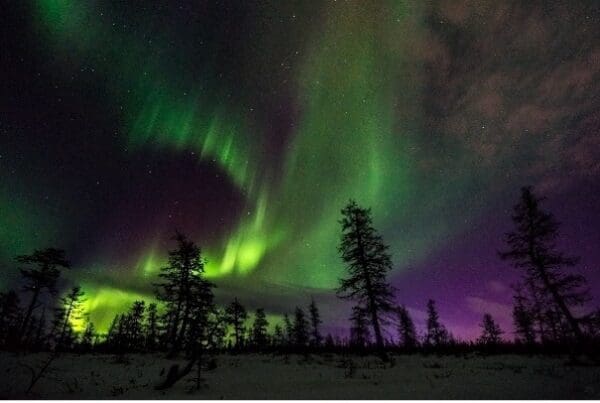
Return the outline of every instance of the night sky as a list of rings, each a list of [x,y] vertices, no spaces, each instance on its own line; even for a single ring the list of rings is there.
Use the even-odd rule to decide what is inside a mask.
[[[475,336],[484,311],[493,314],[511,338],[511,286],[520,274],[497,257],[522,185],[533,185],[562,224],[561,248],[582,258],[578,268],[588,279],[594,298],[589,308],[600,305],[600,4],[595,1],[516,2],[292,1],[171,1],[117,2],[85,0],[4,0],[0,23],[0,288],[18,287],[19,275],[12,257],[48,246],[64,248],[75,267],[64,275],[63,285],[81,284],[87,295],[86,307],[99,330],[105,330],[113,315],[139,298],[151,298],[153,283],[177,228],[199,243],[208,261],[207,276],[218,285],[217,302],[226,303],[236,296],[251,309],[262,306],[274,317],[316,298],[329,330],[345,328],[350,309],[333,291],[344,272],[338,253],[340,208],[351,198],[372,209],[375,223],[389,245],[395,267],[390,280],[397,289],[397,302],[406,304],[421,325],[427,299],[436,299],[442,321],[461,339]]]

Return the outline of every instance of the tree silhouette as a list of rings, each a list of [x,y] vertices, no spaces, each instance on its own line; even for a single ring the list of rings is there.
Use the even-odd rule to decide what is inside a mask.
[[[595,340],[596,342],[600,342],[600,308],[598,308],[593,312],[585,316],[585,323],[586,333],[591,340]]]
[[[153,351],[156,349],[158,338],[158,322],[157,303],[150,303],[147,308],[146,331],[146,335],[145,346],[148,351]]]
[[[258,308],[255,313],[255,317],[252,328],[252,338],[254,343],[256,347],[260,349],[266,346],[268,341],[267,336],[267,332],[268,322],[263,308]]]
[[[120,343],[119,325],[121,320],[121,314],[116,314],[108,329],[106,339],[106,343],[110,350],[117,351],[119,347]]]
[[[522,292],[522,288],[517,287],[515,296],[513,297],[514,303],[512,314],[515,331],[518,340],[528,345],[534,345],[536,340],[536,335],[534,327],[534,317],[528,305],[528,301]]]
[[[227,329],[226,314],[224,310],[220,308],[213,308],[212,312],[210,312],[208,319],[207,329],[208,331],[207,335],[206,344],[207,348],[212,349],[221,349],[224,345],[224,340],[227,333]]]
[[[82,336],[80,345],[83,351],[90,351],[93,345],[96,334],[95,328],[93,323],[92,322],[88,322]]]
[[[64,313],[62,316],[62,322],[60,334],[58,342],[59,346],[64,346],[65,338],[67,330],[71,321],[81,319],[81,304],[84,302],[83,297],[85,295],[80,286],[74,286],[71,290],[65,297],[61,298],[62,309],[64,309]]]
[[[314,347],[319,347],[322,342],[322,336],[320,332],[320,326],[322,322],[320,316],[319,311],[314,299],[311,299],[311,303],[309,307],[310,320],[311,326],[311,339],[310,344]]]
[[[244,324],[247,319],[247,314],[246,310],[236,297],[226,308],[226,322],[233,327],[235,339],[235,345],[236,349],[240,349],[242,345],[243,341],[244,328]]]
[[[144,345],[144,329],[143,325],[144,321],[145,305],[144,301],[139,300],[134,302],[128,314],[122,317],[123,322],[123,326],[121,329],[125,338],[124,342],[127,350],[140,350]]]
[[[177,241],[177,249],[169,251],[169,264],[161,269],[159,276],[163,281],[155,284],[157,298],[165,304],[168,312],[169,326],[167,339],[171,341],[171,349],[170,356],[175,355],[181,348],[188,335],[190,322],[196,316],[196,322],[201,323],[204,319],[200,318],[211,309],[213,298],[212,289],[214,285],[208,282],[203,278],[204,268],[204,260],[201,255],[200,248],[180,233],[176,233],[173,239]]]
[[[449,339],[449,335],[447,331],[444,326],[440,323],[439,319],[439,315],[436,309],[434,300],[430,299],[427,304],[427,330],[425,338],[425,344],[432,346],[442,346],[448,343]]]
[[[296,348],[301,349],[305,348],[308,343],[309,339],[308,328],[308,323],[304,311],[300,307],[296,307],[295,309],[293,327],[294,340],[294,344]]]
[[[36,250],[30,255],[23,255],[15,257],[18,263],[26,265],[26,267],[21,267],[20,271],[25,281],[23,290],[32,294],[31,299],[27,308],[25,314],[21,328],[21,338],[29,327],[31,316],[33,312],[37,307],[38,300],[42,292],[46,290],[53,296],[56,292],[56,283],[60,275],[60,268],[69,268],[71,263],[66,259],[64,250],[51,248],[40,250]]]
[[[358,306],[354,306],[352,310],[352,314],[350,318],[352,324],[350,331],[350,344],[354,347],[359,349],[363,349],[369,344],[370,338],[370,333],[368,327],[368,323],[367,314],[365,310]]]
[[[577,341],[583,342],[583,335],[578,321],[571,312],[571,307],[583,305],[589,298],[588,291],[581,288],[585,283],[585,278],[580,275],[563,273],[565,268],[574,266],[577,262],[578,258],[568,257],[556,249],[555,242],[558,236],[559,223],[555,220],[552,214],[541,209],[540,202],[545,200],[534,195],[531,187],[524,187],[521,191],[521,199],[514,207],[512,219],[515,225],[514,231],[507,233],[504,239],[509,249],[499,255],[504,259],[511,260],[515,267],[523,270],[525,279],[533,288],[542,291],[543,295],[556,309],[555,311],[563,315]]]
[[[0,345],[8,345],[13,344],[18,336],[20,325],[21,317],[20,303],[18,295],[13,289],[5,293],[0,293]]]
[[[400,344],[407,349],[412,349],[416,347],[417,343],[417,338],[415,326],[413,321],[408,311],[404,305],[398,307],[397,312],[397,323],[398,321],[397,330]]]
[[[286,343],[286,339],[282,328],[280,324],[276,324],[274,327],[272,345],[275,347],[281,347],[285,345]]]
[[[372,225],[371,211],[358,206],[353,200],[342,211],[342,239],[339,247],[339,251],[349,273],[349,277],[342,280],[337,292],[340,297],[357,301],[365,310],[369,317],[379,352],[383,354],[384,343],[381,329],[382,321],[382,314],[392,310],[392,287],[387,283],[386,274],[392,267],[391,257],[387,251],[388,247]]]
[[[335,346],[335,344],[333,336],[332,336],[329,332],[325,338],[325,343],[324,341],[325,348],[326,350],[331,351]]]
[[[37,321],[35,335],[33,342],[34,347],[37,349],[42,349],[45,336],[46,326],[46,307],[44,306],[42,310],[42,313]]]
[[[482,327],[482,333],[478,340],[478,343],[489,346],[495,346],[501,342],[501,336],[504,332],[500,328],[498,324],[494,320],[490,313],[484,313],[482,322],[479,327]]]
[[[284,320],[284,328],[286,340],[285,344],[289,346],[293,344],[294,336],[293,327],[288,314],[286,313],[285,312],[283,322]]]

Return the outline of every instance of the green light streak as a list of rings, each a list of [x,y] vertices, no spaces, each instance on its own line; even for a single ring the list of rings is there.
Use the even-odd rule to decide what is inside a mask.
[[[377,31],[386,31],[386,20],[379,19],[361,7],[346,7],[328,15],[334,15],[325,25],[325,32],[319,33],[299,80],[303,114],[301,123],[286,161],[284,179],[280,192],[282,201],[279,205],[276,221],[290,226],[289,232],[295,234],[286,245],[284,255],[272,266],[279,267],[287,262],[309,262],[309,266],[286,267],[286,271],[273,271],[269,276],[282,282],[300,283],[311,287],[330,288],[336,285],[341,269],[337,255],[339,209],[351,198],[374,208],[376,218],[394,206],[400,206],[405,195],[411,190],[409,157],[406,152],[408,141],[405,135],[394,130],[393,102],[394,78],[380,55],[394,49],[377,50],[381,47]],[[297,189],[302,189],[302,196],[298,195]]]
[[[421,258],[457,226],[443,215],[444,206],[454,205],[467,187],[471,176],[457,174],[458,179],[421,174],[418,167],[427,145],[421,134],[419,65],[411,59],[412,38],[420,34],[421,6],[415,3],[391,1],[378,4],[335,2],[324,3],[322,27],[308,31],[308,50],[300,57],[296,86],[298,108],[301,112],[278,174],[269,173],[261,164],[263,135],[247,120],[248,105],[231,105],[210,68],[190,85],[179,82],[177,75],[155,51],[165,47],[158,43],[148,45],[118,30],[101,18],[94,18],[88,2],[63,0],[37,0],[39,16],[54,46],[68,52],[74,48],[96,63],[106,78],[106,87],[123,110],[124,144],[135,149],[148,147],[193,153],[203,160],[216,162],[247,199],[237,226],[221,240],[209,245],[199,240],[207,259],[206,277],[238,276],[273,282],[327,289],[336,285],[342,269],[337,253],[339,209],[351,198],[373,209],[375,224],[391,243],[394,259],[402,268],[411,260]],[[166,251],[158,250],[154,241],[135,260],[140,279],[152,278],[166,261]],[[122,290],[98,288],[89,309],[105,311],[104,302],[126,307],[136,298]],[[466,156],[457,161],[447,169],[464,167]],[[415,229],[414,222],[427,223]],[[111,294],[118,302],[110,301]]]
[[[81,306],[83,315],[77,319],[70,320],[70,324],[75,332],[80,332],[84,330],[87,324],[87,319],[83,316],[89,313],[89,321],[93,323],[99,334],[106,334],[115,315],[119,313],[124,313],[128,311],[135,300],[143,300],[149,303],[154,301],[154,296],[150,294],[143,294],[113,287],[90,284],[83,284],[82,289],[85,293],[84,301]]]

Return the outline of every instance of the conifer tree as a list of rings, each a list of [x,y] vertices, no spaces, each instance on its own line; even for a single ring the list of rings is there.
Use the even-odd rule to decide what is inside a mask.
[[[286,312],[284,315],[284,328],[286,340],[285,344],[289,346],[294,343],[293,342],[294,338],[293,327],[290,319],[288,314]]]
[[[37,250],[30,255],[24,255],[16,257],[17,262],[26,266],[19,269],[25,281],[23,289],[27,292],[31,292],[31,299],[27,308],[25,314],[21,328],[21,338],[25,333],[29,327],[31,316],[35,308],[37,308],[40,295],[45,289],[53,296],[56,292],[56,283],[60,275],[60,268],[70,268],[70,262],[66,259],[64,250],[52,248]]]
[[[65,339],[70,322],[81,319],[81,306],[84,301],[83,296],[85,295],[80,286],[74,286],[71,290],[65,297],[61,298],[61,306],[65,313],[62,316],[62,322],[58,344],[63,346]]]
[[[158,338],[158,322],[157,303],[150,303],[147,308],[146,331],[146,337],[145,346],[148,351],[153,351],[156,349]]]
[[[366,310],[358,306],[354,306],[352,310],[352,314],[350,318],[352,325],[350,331],[350,344],[354,347],[361,349],[365,348],[370,342],[370,333],[368,327],[368,322]]]
[[[119,326],[121,319],[121,314],[116,314],[108,329],[106,339],[106,343],[110,350],[117,350],[119,343]]]
[[[117,337],[121,350],[126,351],[136,350],[137,351],[141,350],[144,346],[144,324],[145,302],[140,300],[134,302],[128,313],[120,316],[118,326]]]
[[[264,309],[258,308],[255,313],[255,317],[252,328],[252,338],[254,343],[256,347],[260,349],[265,347],[268,343],[267,331],[268,323]]]
[[[413,321],[408,311],[404,305],[398,307],[397,313],[397,317],[398,323],[397,330],[400,344],[407,349],[413,349],[417,344],[417,338],[415,326]]]
[[[171,356],[175,355],[181,348],[186,340],[195,339],[189,333],[190,322],[194,321],[196,327],[200,326],[207,318],[208,313],[212,310],[213,300],[212,289],[214,285],[204,279],[204,260],[201,255],[200,249],[194,242],[190,241],[182,234],[176,233],[174,238],[177,242],[177,249],[169,251],[169,264],[161,269],[159,276],[162,281],[156,285],[157,298],[165,304],[168,314],[170,328],[167,331],[167,339],[171,341]],[[198,333],[196,328],[193,333]]]
[[[520,288],[516,290],[514,298],[514,304],[512,313],[515,332],[517,336],[517,340],[526,344],[531,345],[535,344],[536,338],[536,333],[534,327],[534,318],[532,313],[528,306],[527,298],[523,295]]]
[[[309,307],[310,320],[311,326],[311,338],[310,342],[311,346],[315,347],[319,347],[322,342],[322,336],[320,332],[320,326],[322,322],[319,312],[318,308],[313,298]]]
[[[427,304],[427,312],[428,316],[427,321],[427,330],[425,338],[425,344],[432,346],[441,346],[447,344],[449,341],[449,335],[447,331],[444,326],[440,323],[439,318],[435,305],[435,301],[430,299]]]
[[[490,313],[485,313],[480,327],[482,327],[482,333],[478,340],[479,343],[485,345],[489,346],[493,346],[498,345],[501,341],[501,336],[503,332],[493,318]]]
[[[92,322],[88,322],[82,336],[81,341],[81,346],[82,350],[86,351],[90,351],[94,343],[94,340],[96,336],[95,328],[93,323]]]
[[[273,338],[272,342],[274,347],[283,347],[286,343],[286,339],[282,328],[280,324],[276,324],[274,327]]]
[[[304,311],[300,307],[296,307],[295,310],[293,326],[294,342],[295,347],[300,349],[305,348],[308,343],[309,339],[308,328],[308,323]]]
[[[233,327],[235,340],[235,345],[236,349],[241,348],[243,341],[244,328],[244,324],[247,319],[247,314],[246,310],[236,297],[226,308],[226,322]]]
[[[523,187],[520,200],[515,206],[512,218],[516,229],[506,234],[505,239],[508,250],[499,254],[502,258],[512,261],[515,267],[523,270],[525,282],[531,284],[533,288],[541,291],[545,300],[549,302],[555,307],[554,311],[562,315],[569,326],[573,336],[581,343],[584,338],[578,320],[572,313],[573,307],[582,306],[589,298],[588,290],[583,288],[585,281],[584,276],[565,272],[565,269],[576,265],[578,258],[569,257],[557,250],[555,243],[558,236],[559,224],[550,212],[543,211],[539,204],[545,199],[535,196],[531,187]]]
[[[375,340],[378,350],[383,354],[384,343],[381,329],[383,314],[392,311],[392,287],[387,283],[386,276],[392,267],[391,257],[388,252],[388,247],[372,225],[371,211],[358,206],[354,201],[350,201],[348,205],[342,210],[342,238],[339,251],[349,273],[349,277],[343,279],[337,292],[340,297],[357,301],[367,314],[374,332]]]

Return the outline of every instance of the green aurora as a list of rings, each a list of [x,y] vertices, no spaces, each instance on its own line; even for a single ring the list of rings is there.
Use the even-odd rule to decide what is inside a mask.
[[[519,173],[525,156],[538,146],[541,139],[489,139],[478,120],[464,137],[442,135],[424,121],[431,112],[424,109],[428,79],[421,44],[431,37],[431,3],[389,0],[379,2],[303,1],[249,3],[245,6],[243,46],[229,36],[230,27],[177,27],[177,42],[171,35],[175,27],[161,26],[162,19],[123,4],[124,11],[98,1],[60,0],[31,0],[30,7],[36,38],[55,71],[94,69],[94,85],[119,113],[117,143],[131,154],[152,150],[162,154],[188,156],[217,167],[244,202],[235,215],[236,225],[224,227],[219,236],[196,239],[206,259],[206,276],[219,284],[234,284],[239,288],[257,288],[265,284],[330,294],[344,270],[337,255],[339,209],[351,198],[372,209],[376,225],[390,245],[397,274],[426,259],[471,225],[486,209],[507,182],[510,173]],[[135,299],[153,299],[149,286],[166,260],[166,250],[158,234],[171,228],[157,228],[143,240],[143,246],[130,250],[126,261],[106,263],[102,253],[85,257],[84,279],[75,270],[65,275],[70,281],[80,283],[87,296],[85,308],[98,329],[105,332],[115,312],[127,309]],[[25,189],[25,185],[0,187],[0,205],[11,218],[0,229],[4,259],[52,243],[71,206],[54,207],[50,213],[13,189]],[[291,104],[282,113],[292,117],[279,147],[273,151],[270,131],[278,131],[269,113],[289,98]],[[492,165],[470,146],[491,144],[498,150]],[[229,45],[235,59],[222,58],[221,49]],[[154,10],[158,14],[176,13],[175,6]]]
[[[159,58],[161,43],[143,46],[103,20],[102,14],[92,3],[69,0],[38,0],[36,12],[41,32],[56,53],[74,60],[93,58],[104,76],[109,92],[124,104],[123,125],[124,143],[134,148],[149,147],[195,153],[199,159],[211,160],[218,164],[245,196],[248,211],[226,239],[211,240],[211,244],[198,240],[205,248],[207,277],[245,276],[260,268],[260,276],[268,281],[320,289],[330,289],[335,286],[342,270],[336,252],[339,208],[351,197],[372,208],[380,226],[402,226],[405,215],[397,222],[392,221],[392,213],[411,209],[411,194],[415,194],[415,175],[412,168],[419,128],[417,108],[420,89],[414,64],[405,62],[410,52],[407,30],[418,30],[420,7],[390,0],[389,7],[352,3],[342,7],[334,2],[323,5],[324,22],[309,35],[296,76],[297,104],[302,113],[284,157],[280,175],[273,174],[260,161],[261,134],[243,113],[250,105],[230,105],[217,88],[209,88],[212,77],[208,66],[206,77],[192,84],[172,82],[173,71]],[[125,309],[137,298],[152,298],[133,291],[88,282],[82,286],[88,296],[86,305],[99,329],[105,330],[110,320],[106,313]],[[442,236],[444,228],[433,226],[402,243],[392,243],[392,250],[397,261],[408,261],[422,256],[426,247],[431,249],[431,239]],[[165,251],[157,250],[152,241],[137,259],[138,278],[151,278],[165,261]],[[398,108],[411,108],[413,117],[398,122]],[[311,268],[291,265],[287,262],[310,262]]]

